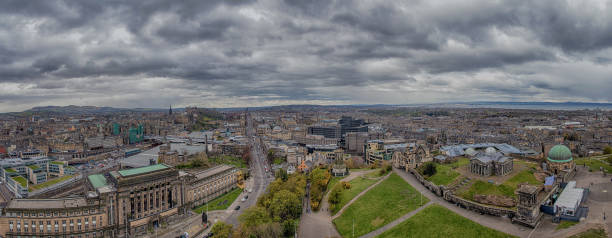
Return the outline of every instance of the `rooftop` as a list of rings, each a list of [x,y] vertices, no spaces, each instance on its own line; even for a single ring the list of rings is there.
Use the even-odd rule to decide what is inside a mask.
[[[105,177],[101,174],[94,174],[88,176],[88,179],[94,188],[95,189],[102,187],[107,185],[107,181]]]
[[[20,176],[16,176],[11,178],[13,179],[13,180],[19,183],[20,183],[21,186],[25,188],[27,185],[27,181],[24,177]]]
[[[16,199],[12,200],[8,203],[7,208],[20,209],[45,209],[64,208],[81,207],[87,205],[85,198],[62,198],[60,199]]]
[[[194,173],[192,174],[195,176],[199,179],[206,178],[225,171],[231,169],[235,168],[234,167],[227,165],[220,165],[209,169]]]
[[[165,169],[169,168],[167,165],[163,164],[157,164],[153,165],[137,168],[117,171],[122,176],[130,176],[147,173]]]

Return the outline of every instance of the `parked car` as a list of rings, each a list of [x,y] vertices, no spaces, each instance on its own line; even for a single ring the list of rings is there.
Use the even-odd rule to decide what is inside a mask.
[[[240,208],[240,206],[236,206],[234,210],[239,210]]]

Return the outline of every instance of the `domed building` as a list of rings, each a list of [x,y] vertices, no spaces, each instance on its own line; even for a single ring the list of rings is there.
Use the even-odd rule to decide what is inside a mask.
[[[548,154],[547,161],[546,161],[550,170],[556,174],[562,171],[569,171],[575,168],[575,163],[573,160],[572,154],[569,148],[563,145],[554,145],[550,150]]]

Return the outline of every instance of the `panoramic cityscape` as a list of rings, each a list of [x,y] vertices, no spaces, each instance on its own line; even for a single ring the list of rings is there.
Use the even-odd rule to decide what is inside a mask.
[[[485,1],[481,0],[443,1],[299,1],[295,0],[201,1],[47,1],[0,1],[0,238],[45,237],[255,238],[452,237],[562,237],[585,238],[612,237],[612,138],[612,1],[602,0]]]

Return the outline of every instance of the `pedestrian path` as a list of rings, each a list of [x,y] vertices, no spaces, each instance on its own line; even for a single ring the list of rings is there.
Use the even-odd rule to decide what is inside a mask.
[[[434,203],[435,202],[430,201],[429,202],[420,207],[413,211],[412,211],[405,215],[380,228],[362,236],[360,237],[363,238],[368,238],[375,237],[392,228],[408,219],[422,210],[430,205]]]
[[[518,237],[527,237],[532,229],[516,224],[512,224],[508,218],[499,217],[487,215],[481,215],[454,205],[439,197],[425,187],[412,175],[400,169],[394,168],[394,172],[396,173],[414,188],[425,196],[430,199],[431,202],[441,205],[450,210],[464,217],[484,226]]]
[[[340,216],[344,211],[346,209],[354,202],[359,198],[370,190],[375,187],[383,181],[387,179],[392,173],[390,172],[378,181],[370,186],[368,188],[361,192],[351,200],[337,213],[333,216],[332,216],[331,220],[333,220]]]

